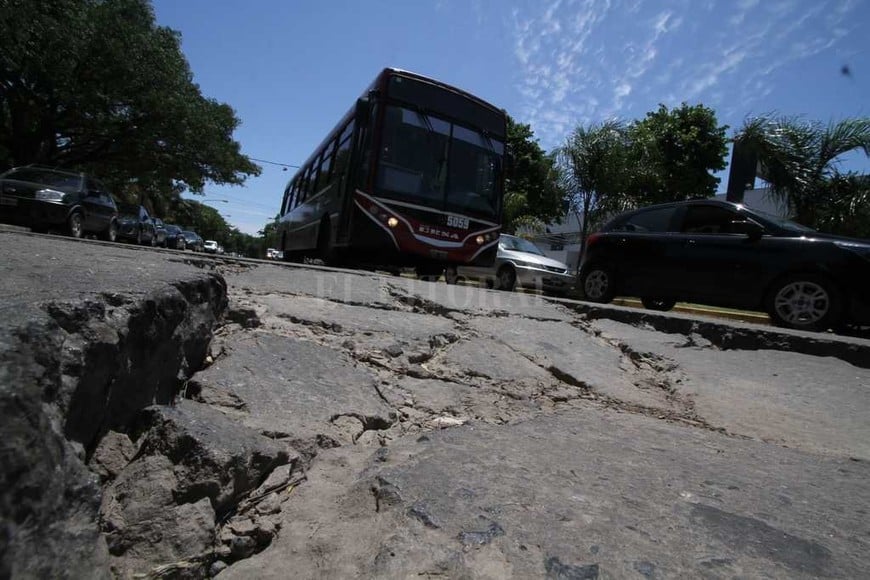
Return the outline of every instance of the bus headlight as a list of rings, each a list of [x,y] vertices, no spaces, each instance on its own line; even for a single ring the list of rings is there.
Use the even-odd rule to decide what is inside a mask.
[[[394,228],[398,226],[399,222],[397,218],[393,217],[389,217],[387,221],[387,225],[391,228]]]

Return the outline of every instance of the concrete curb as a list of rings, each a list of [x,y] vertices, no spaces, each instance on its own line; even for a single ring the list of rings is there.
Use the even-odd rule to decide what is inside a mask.
[[[708,340],[719,349],[726,350],[734,349],[747,350],[774,350],[837,358],[861,368],[870,368],[870,340],[852,337],[769,327],[737,322],[700,319],[677,313],[664,313],[627,307],[599,304],[556,298],[548,298],[582,315],[588,320],[607,319],[637,326],[645,325],[663,333],[688,335],[695,334]]]

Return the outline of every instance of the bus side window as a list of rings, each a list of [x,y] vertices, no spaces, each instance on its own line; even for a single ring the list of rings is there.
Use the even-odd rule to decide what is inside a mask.
[[[298,177],[292,181],[287,207],[288,212],[295,208],[297,204],[298,198],[298,191],[299,179]]]
[[[291,198],[293,183],[294,182],[290,182],[285,189],[282,201],[280,215],[286,215],[289,211],[292,203]]]
[[[299,185],[296,204],[297,206],[303,204],[307,196],[307,192],[308,178],[309,168],[305,167],[300,174],[299,181]]]
[[[339,180],[343,178],[348,167],[351,150],[351,137],[353,129],[353,123],[351,123],[342,134],[335,157],[333,165],[332,180]]]
[[[320,191],[330,183],[330,171],[333,165],[335,142],[334,140],[329,143],[322,156],[322,160],[320,164],[319,173],[316,190]]]

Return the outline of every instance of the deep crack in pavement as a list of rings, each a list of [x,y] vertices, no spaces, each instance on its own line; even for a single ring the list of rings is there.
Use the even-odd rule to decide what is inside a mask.
[[[482,577],[707,576],[764,575],[789,577],[856,576],[868,567],[868,369],[870,345],[856,339],[812,336],[640,313],[542,298],[355,272],[177,257],[102,245],[70,244],[91,254],[86,274],[61,287],[28,288],[28,283],[52,275],[49,269],[18,277],[32,265],[9,245],[4,311],[15,312],[0,343],[5,384],[36,384],[28,446],[42,437],[61,452],[40,456],[46,469],[59,469],[58,494],[79,498],[72,515],[55,507],[44,513],[93,531],[79,536],[73,552],[63,551],[64,536],[37,527],[4,541],[4,553],[48,574],[65,561],[119,577],[141,574],[182,577],[283,578],[288,568],[301,577]],[[126,286],[117,284],[116,272],[132,254],[141,269]],[[91,409],[105,409],[103,398],[122,411],[94,421]],[[45,541],[37,548],[23,539],[40,529]],[[70,264],[81,258],[62,244],[59,251]],[[82,485],[91,472],[101,487]],[[46,394],[59,394],[37,411]]]

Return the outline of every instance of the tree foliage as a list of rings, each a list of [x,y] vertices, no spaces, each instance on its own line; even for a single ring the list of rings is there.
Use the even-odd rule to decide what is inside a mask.
[[[580,225],[581,255],[584,249],[588,233],[603,217],[624,207],[628,201],[625,194],[629,176],[627,170],[631,148],[628,141],[628,131],[622,121],[613,120],[602,123],[596,123],[576,127],[556,154],[563,187],[570,210],[576,215]]]
[[[786,202],[795,221],[828,232],[870,237],[870,182],[867,177],[853,172],[841,172],[839,165],[842,157],[851,152],[860,151],[870,157],[870,118],[847,119],[827,124],[771,115],[767,115],[746,121],[735,137],[746,149],[756,155],[759,161],[762,179],[768,183],[774,196]]]
[[[715,194],[720,180],[711,173],[726,168],[727,141],[726,136],[727,126],[718,126],[715,111],[700,104],[692,106],[685,103],[671,111],[664,105],[628,126],[628,139],[631,149],[630,167],[625,168],[632,173],[626,192],[638,206],[688,199],[694,197],[709,197]]]
[[[578,126],[558,151],[558,164],[567,201],[580,223],[581,253],[585,247],[586,235],[609,215],[629,208],[714,194],[719,180],[711,172],[725,168],[727,127],[718,125],[713,111],[701,105],[691,106],[685,104],[672,110],[662,105],[643,119],[627,124],[617,120]]]
[[[178,32],[156,25],[151,4],[146,0],[0,0],[3,17],[0,27],[0,167],[36,163],[86,170],[103,178],[115,191],[129,187],[161,197],[187,189],[200,193],[206,182],[241,184],[247,175],[257,175],[260,169],[241,153],[239,144],[232,138],[239,121],[231,107],[203,96],[182,53]]]
[[[542,224],[553,222],[564,215],[566,207],[553,158],[545,153],[536,140],[530,125],[518,123],[508,116],[508,129],[507,144],[513,158],[513,162],[506,176],[503,226],[505,231],[512,232],[521,226],[533,229],[540,228]]]

